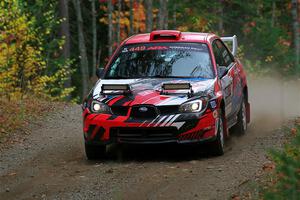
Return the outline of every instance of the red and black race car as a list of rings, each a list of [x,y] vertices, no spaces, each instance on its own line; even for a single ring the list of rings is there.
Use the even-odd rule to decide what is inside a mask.
[[[239,60],[235,57],[237,46],[236,36],[232,37],[220,38],[214,34],[208,33],[191,33],[176,31],[162,30],[154,31],[149,34],[139,34],[126,39],[115,52],[105,68],[97,71],[98,81],[83,103],[84,138],[86,154],[88,159],[96,159],[106,154],[106,145],[114,143],[147,144],[170,143],[207,143],[211,152],[215,155],[222,155],[224,151],[224,138],[229,136],[229,127],[241,134],[245,133],[250,119],[250,105],[248,101],[248,90],[245,72]],[[232,41],[233,52],[230,52],[223,41]]]

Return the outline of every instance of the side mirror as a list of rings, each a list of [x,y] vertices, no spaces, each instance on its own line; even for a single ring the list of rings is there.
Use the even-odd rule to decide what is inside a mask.
[[[227,74],[228,70],[226,66],[218,66],[218,74],[219,78],[221,78],[225,76]]]
[[[97,68],[96,71],[96,75],[99,79],[103,76],[104,70],[103,68]]]

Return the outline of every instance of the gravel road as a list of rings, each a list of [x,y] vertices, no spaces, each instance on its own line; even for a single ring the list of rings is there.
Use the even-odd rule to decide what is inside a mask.
[[[44,120],[32,124],[28,129],[30,134],[25,136],[18,142],[7,146],[0,151],[0,199],[132,199],[227,199],[244,189],[243,185],[249,181],[261,177],[263,164],[268,163],[266,156],[266,150],[275,147],[279,147],[284,139],[284,135],[280,129],[282,122],[300,114],[300,93],[297,84],[290,82],[283,83],[274,79],[257,79],[249,81],[250,98],[252,107],[252,121],[246,135],[240,137],[234,136],[227,141],[225,155],[220,157],[209,157],[204,153],[203,149],[196,146],[160,145],[152,146],[110,146],[108,156],[105,160],[93,161],[87,161],[84,154],[82,130],[81,109],[79,105],[67,105],[58,111],[48,115]]]

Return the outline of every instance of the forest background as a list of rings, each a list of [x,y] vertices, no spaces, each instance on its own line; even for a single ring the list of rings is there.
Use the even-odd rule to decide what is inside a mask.
[[[264,74],[276,72],[284,76],[298,76],[300,71],[299,58],[300,53],[299,24],[299,0],[255,0],[251,1],[231,0],[218,0],[214,1],[196,0],[58,0],[0,0],[0,91],[2,100],[25,99],[30,96],[51,100],[72,100],[78,102],[87,94],[96,80],[95,72],[98,67],[103,67],[112,53],[124,39],[132,35],[162,29],[173,29],[183,31],[212,32],[222,36],[228,36],[237,35],[239,43],[239,56],[249,73]]]

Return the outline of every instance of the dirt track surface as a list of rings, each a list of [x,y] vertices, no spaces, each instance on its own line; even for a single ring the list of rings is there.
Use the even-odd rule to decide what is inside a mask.
[[[203,149],[196,146],[163,145],[157,146],[113,146],[109,148],[108,159],[95,161],[87,161],[84,154],[82,131],[81,108],[77,105],[69,105],[45,118],[43,123],[39,122],[29,128],[31,133],[20,142],[12,145],[1,151],[0,160],[0,199],[149,199],[228,199],[234,194],[242,190],[245,183],[260,177],[263,165],[268,162],[266,155],[266,150],[281,145],[284,137],[279,128],[283,122],[300,113],[300,98],[299,85],[292,83],[282,83],[273,79],[249,81],[250,99],[252,107],[252,120],[247,134],[241,137],[234,136],[227,141],[225,155],[220,157],[209,157],[203,153]]]

